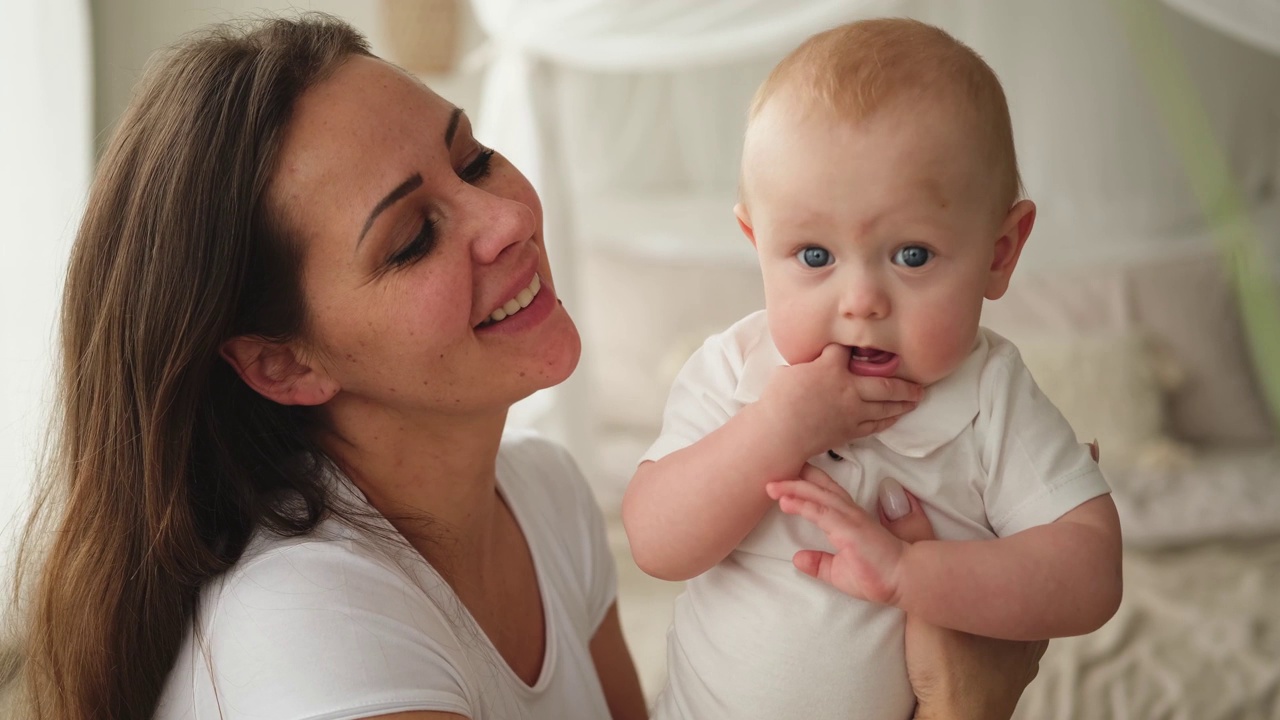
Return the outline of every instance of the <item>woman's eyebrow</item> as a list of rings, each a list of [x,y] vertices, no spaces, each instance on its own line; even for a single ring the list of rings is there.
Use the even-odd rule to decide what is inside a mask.
[[[378,215],[391,205],[422,185],[423,181],[421,174],[415,173],[393,189],[390,193],[377,203],[365,223],[356,244],[357,250]]]
[[[461,118],[464,111],[460,108],[455,107],[451,113],[445,134],[445,143],[446,147],[451,147]]]
[[[421,174],[415,173],[394,189],[373,208],[362,229],[357,241],[356,248],[358,249],[368,231],[379,214],[397,201],[422,185],[423,181]],[[463,109],[455,107],[452,111],[446,129],[444,137],[446,147],[451,147],[463,114]]]

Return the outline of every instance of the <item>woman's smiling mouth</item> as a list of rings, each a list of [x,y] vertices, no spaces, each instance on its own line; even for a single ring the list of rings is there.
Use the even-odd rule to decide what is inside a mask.
[[[476,326],[478,330],[490,326],[516,314],[530,305],[541,290],[541,281],[536,272],[529,286],[521,290],[512,298],[491,313],[489,317]]]

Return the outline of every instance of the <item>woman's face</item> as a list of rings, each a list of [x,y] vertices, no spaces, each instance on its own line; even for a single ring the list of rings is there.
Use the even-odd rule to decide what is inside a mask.
[[[299,100],[287,133],[270,195],[302,248],[302,286],[308,314],[301,355],[340,388],[329,409],[356,405],[410,416],[503,411],[514,401],[564,380],[575,368],[581,350],[577,330],[556,297],[543,242],[541,205],[533,188],[514,167],[476,142],[467,116],[413,78],[377,59],[353,57],[328,79],[308,90]]]

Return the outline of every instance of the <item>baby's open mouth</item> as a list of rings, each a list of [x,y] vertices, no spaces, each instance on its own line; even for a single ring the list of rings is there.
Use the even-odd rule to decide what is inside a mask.
[[[851,350],[851,356],[849,364],[850,371],[857,375],[886,377],[892,375],[897,370],[899,363],[899,356],[894,353],[871,347],[853,346]]]
[[[853,346],[852,351],[852,359],[856,361],[874,364],[884,364],[896,357],[896,354],[874,348]]]

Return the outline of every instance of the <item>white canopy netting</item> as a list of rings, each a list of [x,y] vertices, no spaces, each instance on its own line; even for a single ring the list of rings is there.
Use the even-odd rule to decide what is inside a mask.
[[[774,62],[812,33],[861,17],[904,14],[945,28],[980,52],[1000,75],[1010,100],[1024,182],[1042,209],[1024,264],[1103,262],[1214,244],[1232,272],[1254,362],[1275,417],[1280,418],[1280,260],[1280,6],[1271,0],[988,0],[977,4],[941,0],[708,0],[694,4],[679,0],[471,0],[477,17],[490,39],[477,136],[501,150],[535,182],[547,206],[553,256],[564,285],[583,243],[602,242],[631,247],[637,253],[714,256],[741,262],[748,249],[725,220],[733,198],[743,117],[751,91]],[[645,226],[682,223],[681,239]]]

